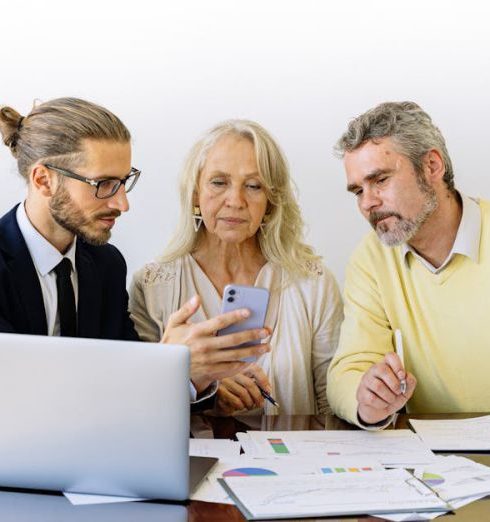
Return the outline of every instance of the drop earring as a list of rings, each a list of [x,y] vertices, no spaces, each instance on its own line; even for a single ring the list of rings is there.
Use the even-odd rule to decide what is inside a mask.
[[[194,206],[193,209],[193,224],[195,232],[197,232],[201,226],[203,220],[199,206]]]
[[[265,233],[265,230],[268,223],[268,214],[265,214],[259,226],[260,229],[263,234]]]

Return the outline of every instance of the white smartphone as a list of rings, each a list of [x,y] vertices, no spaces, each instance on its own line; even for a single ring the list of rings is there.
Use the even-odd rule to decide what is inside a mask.
[[[224,288],[222,307],[222,313],[228,312],[242,308],[247,308],[251,313],[249,317],[239,322],[218,331],[217,335],[224,335],[239,332],[246,330],[261,328],[264,326],[269,298],[269,293],[267,289],[258,287],[229,284]],[[239,345],[239,347],[245,347],[260,344],[260,339],[244,343]],[[249,362],[254,362],[256,357],[243,358],[243,360]]]

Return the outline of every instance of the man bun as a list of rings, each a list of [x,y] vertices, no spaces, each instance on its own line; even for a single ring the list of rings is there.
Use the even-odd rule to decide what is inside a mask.
[[[0,131],[4,144],[10,148],[13,155],[16,157],[16,146],[20,136],[20,132],[24,118],[24,117],[13,108],[6,106],[2,106],[0,109]]]
[[[41,103],[35,103],[33,108],[24,118],[15,110],[8,106],[0,106],[0,132],[5,143],[17,161],[18,170],[21,176],[28,182],[31,168],[39,162],[52,162],[64,168],[73,168],[81,163],[84,149],[84,139],[117,141],[123,143],[129,142],[131,137],[128,130],[118,117],[108,110],[98,105],[78,98],[64,97]]]

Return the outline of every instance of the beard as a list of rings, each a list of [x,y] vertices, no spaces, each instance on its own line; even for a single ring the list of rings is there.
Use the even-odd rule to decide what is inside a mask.
[[[429,218],[434,212],[438,205],[435,190],[431,187],[422,183],[418,180],[419,187],[424,196],[424,201],[421,211],[413,218],[406,218],[396,212],[392,211],[372,212],[368,217],[369,222],[377,234],[379,239],[387,246],[391,247],[400,245],[409,241],[416,235],[420,228]],[[378,223],[387,217],[393,217],[395,220],[391,227],[385,222]]]
[[[92,216],[87,215],[77,206],[64,186],[60,185],[51,200],[49,205],[52,217],[59,225],[87,243],[91,245],[98,246],[106,244],[109,240],[111,236],[111,229],[98,229],[96,226],[98,219],[107,217],[114,218],[119,217],[121,212],[116,210],[101,212]]]

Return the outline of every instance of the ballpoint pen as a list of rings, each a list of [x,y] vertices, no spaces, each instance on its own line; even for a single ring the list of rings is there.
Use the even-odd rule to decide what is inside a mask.
[[[400,329],[395,329],[395,350],[402,363],[402,367],[404,368],[404,353],[402,335]],[[406,378],[402,378],[404,379],[400,379],[400,390],[403,395],[406,393],[407,385]]]
[[[262,396],[267,400],[274,406],[279,408],[279,403],[267,392],[259,385],[256,382],[256,384],[260,391]]]

